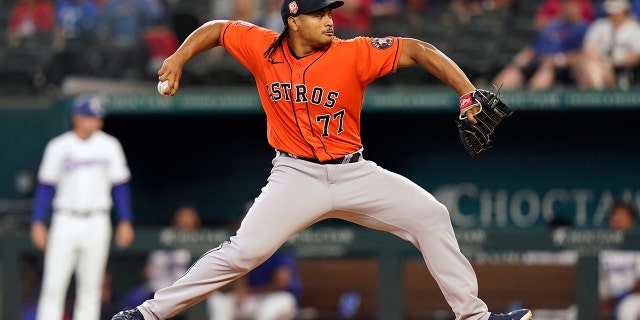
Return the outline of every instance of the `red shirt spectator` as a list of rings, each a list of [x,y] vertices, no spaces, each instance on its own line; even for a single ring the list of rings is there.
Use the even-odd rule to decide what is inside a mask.
[[[341,31],[345,32],[348,34],[354,34],[369,35],[371,28],[371,10],[372,0],[352,0],[348,1],[345,1],[344,5],[340,10],[336,10],[332,12],[333,21],[339,37]]]
[[[150,58],[155,59],[161,59],[163,60],[168,57],[178,49],[178,39],[174,32],[170,29],[164,26],[158,26],[149,29],[144,32],[143,37],[148,48]]]
[[[537,30],[541,30],[547,22],[560,19],[561,5],[561,0],[545,0],[544,2],[538,10],[536,14],[534,23]],[[590,22],[594,19],[595,13],[594,8],[590,0],[581,0],[578,1],[581,8],[582,16],[584,22]]]
[[[178,39],[175,33],[167,27],[163,25],[159,25],[148,29],[144,32],[143,36],[149,56],[147,70],[150,74],[154,74],[161,67],[164,60],[177,50],[178,46]]]
[[[52,3],[48,0],[19,0],[14,6],[9,21],[9,32],[11,36],[21,37],[22,36],[28,36],[38,31],[45,32],[53,32],[55,11]]]

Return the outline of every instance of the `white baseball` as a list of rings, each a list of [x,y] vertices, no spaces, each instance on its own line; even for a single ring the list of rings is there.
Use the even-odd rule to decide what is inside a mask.
[[[158,92],[162,95],[165,95],[165,92],[169,85],[168,80],[163,80],[165,81],[159,81],[157,87]]]

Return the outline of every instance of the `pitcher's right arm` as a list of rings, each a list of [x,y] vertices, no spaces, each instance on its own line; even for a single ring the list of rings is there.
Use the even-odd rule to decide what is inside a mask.
[[[164,61],[162,66],[158,72],[158,77],[159,81],[168,80],[168,88],[166,92],[167,97],[175,95],[179,87],[179,83],[182,73],[183,67],[188,61],[201,52],[208,50],[220,45],[220,35],[223,27],[228,20],[213,20],[204,24],[192,32],[185,40],[175,52]]]

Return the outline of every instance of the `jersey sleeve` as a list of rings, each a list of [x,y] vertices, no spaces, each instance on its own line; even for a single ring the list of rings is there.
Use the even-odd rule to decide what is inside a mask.
[[[358,73],[363,83],[367,84],[380,77],[397,70],[402,47],[402,39],[398,37],[372,38],[365,37],[359,37],[354,39],[357,46],[357,55],[356,60]]]
[[[277,33],[271,30],[260,27],[248,22],[239,20],[237,21],[230,21],[225,24],[222,30],[220,38],[220,44],[233,56],[249,70],[254,73],[261,60],[264,59],[263,54],[274,40],[278,37]]]
[[[584,37],[583,43],[588,44],[596,44],[602,41],[602,38],[603,34],[606,34],[605,26],[602,20],[595,20],[597,21],[593,22],[587,30]]]
[[[636,278],[639,278],[640,280],[640,252],[637,252],[633,251],[634,252],[628,252],[634,256],[634,271]]]
[[[56,144],[56,140],[52,140],[46,146],[38,174],[38,181],[43,184],[51,186],[55,186],[60,180],[63,169],[62,153],[59,149]]]
[[[610,297],[611,295],[610,289],[608,285],[608,275],[606,271],[606,265],[608,254],[606,250],[605,250],[601,252],[600,251],[598,259],[599,263],[598,274],[598,279],[599,297],[602,299]]]
[[[120,184],[126,182],[130,180],[130,173],[123,150],[121,145],[114,137],[111,158],[109,162],[109,177],[111,182],[115,185]]]
[[[632,25],[633,34],[632,39],[636,39],[640,38],[640,23],[634,21]],[[640,54],[640,41],[634,41],[630,42],[632,53],[633,54]]]

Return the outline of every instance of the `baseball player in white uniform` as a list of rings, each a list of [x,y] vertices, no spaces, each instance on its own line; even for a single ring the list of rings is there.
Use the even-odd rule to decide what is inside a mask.
[[[104,110],[100,98],[93,96],[80,96],[75,100],[72,120],[74,129],[51,140],[46,147],[38,175],[38,184],[35,195],[31,231],[31,238],[36,247],[45,251],[43,282],[37,310],[37,320],[60,320],[63,316],[66,295],[71,276],[75,270],[77,284],[73,320],[99,320],[101,285],[107,261],[112,231],[110,213],[113,203],[119,216],[116,238],[117,246],[128,246],[133,240],[134,232],[131,224],[132,220],[129,182],[130,174],[121,145],[116,138],[102,131]],[[53,213],[48,234],[45,219],[53,204]]]
[[[629,250],[605,250],[599,253],[600,266],[599,289],[603,314],[617,320],[636,320],[640,318],[640,266],[640,252]],[[614,230],[625,231],[629,231],[636,228],[637,213],[633,206],[623,201],[617,201],[612,206],[609,213],[609,227]]]
[[[611,301],[610,306],[613,307],[613,312],[616,320],[637,320],[640,316],[640,295],[636,290],[640,276],[640,253],[633,251],[627,251],[605,250],[599,254],[600,262],[600,282],[599,284],[601,300],[605,302]]]

